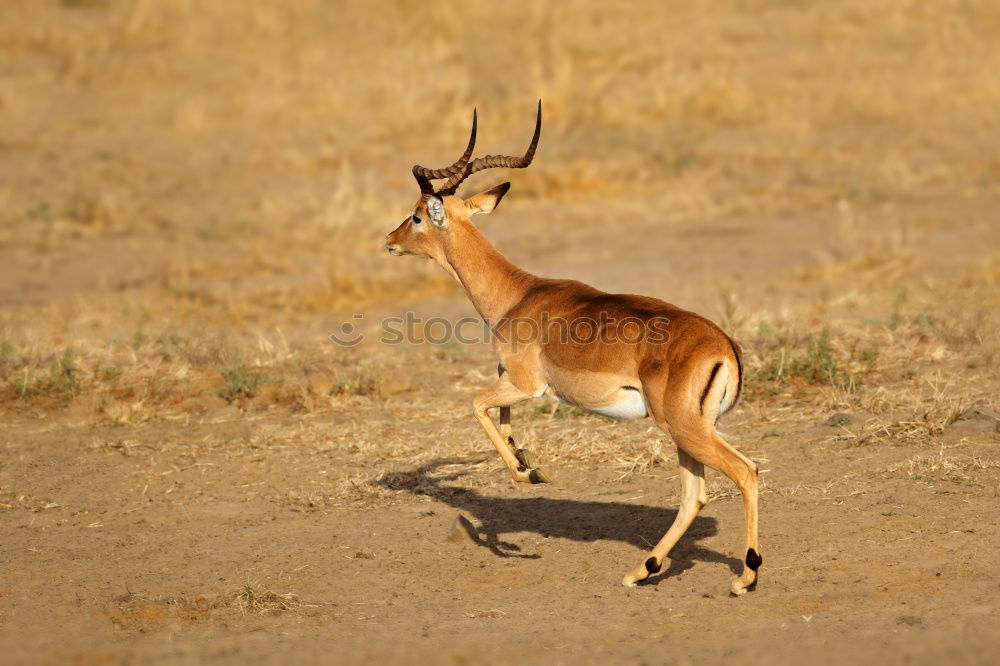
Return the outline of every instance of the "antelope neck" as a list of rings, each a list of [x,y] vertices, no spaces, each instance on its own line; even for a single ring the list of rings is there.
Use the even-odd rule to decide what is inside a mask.
[[[501,319],[514,305],[520,301],[536,277],[520,269],[509,261],[469,222],[456,224],[452,230],[451,240],[445,248],[444,258],[445,266],[463,285],[472,304],[487,323],[492,325]]]

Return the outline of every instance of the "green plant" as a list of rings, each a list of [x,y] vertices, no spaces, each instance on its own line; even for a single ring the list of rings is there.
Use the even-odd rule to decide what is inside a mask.
[[[148,341],[147,337],[144,333],[140,331],[136,331],[133,335],[130,345],[135,351],[139,351]]]
[[[755,343],[759,346],[771,349],[778,347],[781,341],[777,332],[769,322],[765,321],[761,321],[758,326],[757,330]]]
[[[45,396],[69,399],[78,394],[80,389],[80,383],[77,374],[75,356],[71,350],[65,350],[62,354],[55,357],[51,360],[46,373],[40,375],[34,374],[29,366],[25,365],[19,375],[14,378],[11,388],[14,396],[20,399],[26,399],[38,396]]]
[[[787,346],[782,346],[768,357],[752,378],[757,381],[783,381],[794,377],[812,384],[838,383],[845,382],[850,385],[856,384],[857,378],[845,372],[837,358],[832,345],[832,336],[828,330],[824,330],[817,336],[811,339],[801,352],[796,353]]]
[[[283,382],[283,378],[265,374],[256,369],[250,368],[242,363],[221,371],[225,384],[219,395],[231,403],[240,398],[251,398],[256,396],[261,386],[268,384],[279,383]]]
[[[4,341],[0,346],[0,369],[5,368],[13,367],[19,364],[21,357],[13,343],[9,341]]]
[[[105,367],[98,370],[97,375],[102,381],[110,382],[114,382],[122,376],[123,372],[122,368],[112,367]]]
[[[355,395],[366,396],[378,394],[379,388],[379,382],[374,369],[366,365],[362,365],[343,373],[338,372],[336,381],[331,390],[331,395]]]
[[[833,379],[840,371],[838,364],[833,352],[830,333],[825,330],[816,338],[812,341],[803,355],[793,360],[790,366],[790,373],[803,378],[812,383],[822,383]]]
[[[873,348],[864,348],[858,351],[858,358],[863,361],[870,364],[874,362],[879,356],[879,351]]]
[[[453,339],[449,339],[441,344],[435,352],[435,359],[451,362],[456,362],[464,360],[468,357],[468,346]]]
[[[854,420],[851,415],[843,413],[838,413],[833,415],[826,420],[825,425],[832,427],[843,427],[852,424]]]

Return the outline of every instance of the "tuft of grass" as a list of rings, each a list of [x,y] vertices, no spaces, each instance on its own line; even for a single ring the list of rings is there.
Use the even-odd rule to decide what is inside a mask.
[[[71,9],[93,9],[104,8],[108,6],[108,0],[59,0],[59,2],[63,7]]]
[[[988,471],[1000,469],[1000,461],[973,455],[946,455],[945,448],[941,447],[936,454],[918,454],[906,460],[891,464],[883,469],[883,473],[890,474],[902,473],[912,480],[928,483],[944,481],[969,485],[974,485],[976,476]]]
[[[283,378],[266,374],[257,369],[251,368],[242,362],[234,366],[226,368],[221,371],[225,383],[219,395],[230,403],[242,398],[254,398],[258,393],[260,388],[267,384],[275,384],[284,382]]]
[[[761,381],[782,381],[791,378],[799,378],[811,384],[834,384],[845,375],[835,355],[831,341],[832,337],[829,331],[824,329],[819,335],[810,341],[806,349],[797,354],[789,355],[787,347],[782,346],[779,353],[773,354],[755,374],[755,379]]]
[[[468,346],[453,339],[449,339],[436,348],[434,355],[436,359],[451,362],[459,362],[467,360],[469,356]]]
[[[843,413],[837,413],[828,418],[825,422],[825,425],[832,427],[844,427],[852,424],[855,421],[851,415]]]
[[[360,364],[359,366],[337,372],[335,381],[330,391],[330,395],[347,395],[368,396],[377,395],[380,391],[380,384],[377,369],[369,364]]]
[[[887,401],[884,389],[877,390],[859,405],[874,413],[888,413],[890,418],[874,418],[867,420],[856,433],[846,433],[842,438],[852,441],[854,446],[888,443],[904,444],[916,444],[925,443],[939,436],[968,410],[972,401],[967,394],[952,396],[940,389],[934,388],[934,395],[924,396],[911,392],[897,392],[896,403]],[[892,417],[893,413],[906,416],[902,418]]]
[[[264,615],[272,615],[298,608],[301,604],[296,595],[290,593],[278,594],[255,582],[247,581],[240,592],[234,599],[234,603],[243,614]]]
[[[558,419],[578,418],[595,415],[577,407],[560,403],[546,401],[533,407],[532,412],[535,415]]]
[[[217,618],[222,619],[231,617],[234,611],[242,615],[273,615],[287,611],[316,608],[321,604],[302,604],[294,593],[278,594],[257,582],[247,581],[236,595],[231,593],[214,596],[162,596],[133,592],[126,587],[126,592],[112,598],[106,612],[109,620],[118,629],[145,633],[170,629],[177,621],[194,622]]]
[[[96,374],[101,381],[108,382],[114,382],[121,378],[124,372],[121,368],[110,366],[112,367],[105,367],[99,368]]]
[[[30,366],[25,365],[11,383],[11,392],[16,399],[28,399],[36,397],[48,397],[68,400],[74,397],[79,393],[81,386],[77,371],[75,354],[70,350],[66,350],[61,354],[52,359],[45,373],[37,374]]]
[[[100,411],[106,416],[116,425],[129,425],[143,423],[152,419],[155,415],[155,410],[144,404],[144,400],[139,400],[133,402],[115,403],[105,404],[100,407]]]
[[[879,356],[879,350],[869,347],[861,348],[857,353],[857,357],[863,362],[872,366]]]
[[[133,350],[138,351],[142,349],[147,343],[149,341],[147,336],[141,331],[136,331],[133,335],[130,345]]]
[[[20,364],[21,356],[16,347],[11,341],[7,340],[0,344],[0,370],[4,370],[10,368],[15,367]]]

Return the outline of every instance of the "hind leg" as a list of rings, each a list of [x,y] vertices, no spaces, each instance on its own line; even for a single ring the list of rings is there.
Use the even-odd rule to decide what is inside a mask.
[[[757,580],[757,571],[762,562],[758,539],[758,470],[756,465],[724,440],[715,430],[713,426],[700,421],[685,427],[672,426],[671,431],[677,444],[696,460],[723,473],[735,483],[741,492],[744,510],[746,554],[742,574],[732,582],[731,590],[734,595],[743,595]]]
[[[697,514],[707,503],[704,478],[704,466],[678,447],[678,456],[681,481],[681,501],[678,512],[668,531],[651,551],[650,556],[624,577],[623,584],[630,587],[661,570],[663,563],[669,552],[690,526]]]

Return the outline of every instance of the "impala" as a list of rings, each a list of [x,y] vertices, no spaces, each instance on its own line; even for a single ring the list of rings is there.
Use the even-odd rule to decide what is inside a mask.
[[[732,581],[731,591],[738,596],[755,584],[761,560],[758,541],[758,466],[724,440],[716,429],[717,420],[736,405],[742,389],[742,354],[740,346],[709,320],[653,297],[606,293],[578,281],[537,277],[513,265],[469,222],[472,215],[492,213],[509,189],[507,181],[468,198],[458,197],[456,190],[469,175],[493,167],[524,168],[531,163],[539,140],[542,116],[539,103],[534,133],[525,155],[472,157],[477,133],[477,112],[473,114],[471,135],[465,151],[455,163],[442,169],[412,168],[421,194],[410,215],[386,237],[386,249],[393,255],[412,254],[430,258],[461,283],[476,310],[495,334],[492,342],[499,357],[499,379],[473,400],[473,412],[517,483],[539,483],[551,480],[526,451],[518,448],[511,434],[510,407],[519,401],[545,396],[617,419],[650,418],[676,442],[681,480],[681,504],[672,525],[646,558],[624,576],[623,584],[629,587],[660,571],[668,554],[707,502],[703,466],[708,465],[729,477],[741,491],[744,509],[746,548],[743,572]],[[560,322],[560,335],[544,335],[553,321]],[[499,429],[488,412],[491,408],[499,408]],[[436,189],[431,180],[446,180]]]

